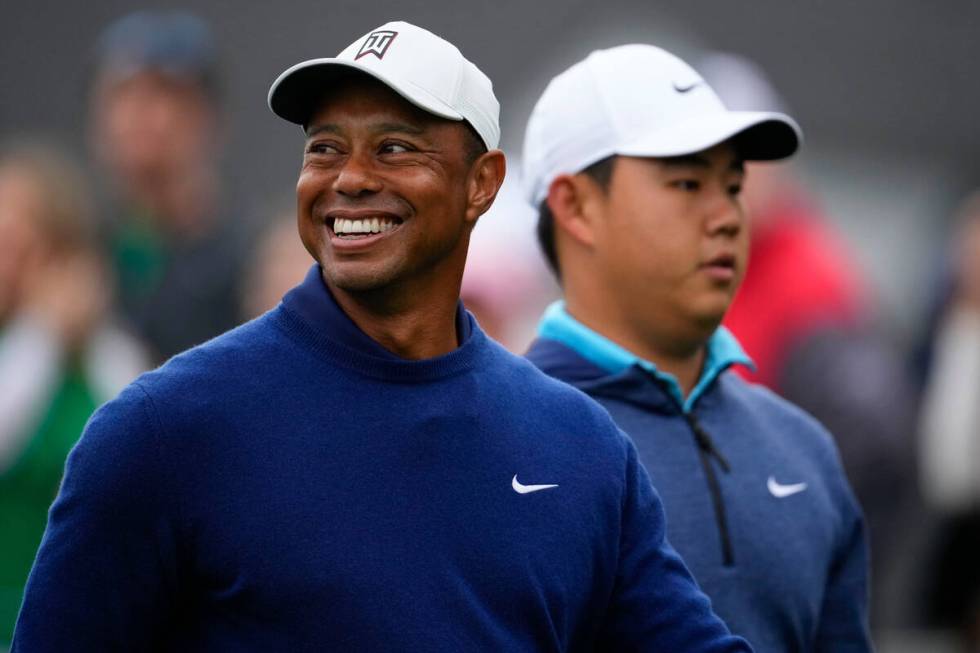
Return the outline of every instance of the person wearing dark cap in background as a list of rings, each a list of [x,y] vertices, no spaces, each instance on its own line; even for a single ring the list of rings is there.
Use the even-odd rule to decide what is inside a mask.
[[[299,235],[317,263],[276,309],[142,377],[94,416],[67,464],[66,477],[30,579],[13,644],[25,651],[104,650],[607,651],[749,651],[747,643],[727,631],[664,536],[663,511],[631,443],[595,402],[544,375],[488,338],[457,300],[471,229],[493,201],[505,174],[496,101],[490,81],[451,44],[416,26],[394,21],[369,32],[333,58],[302,62],[283,73],[270,90],[269,105],[281,118],[304,125],[307,145],[297,186]]]
[[[547,309],[527,357],[542,370],[594,396],[632,438],[665,504],[669,537],[727,625],[763,652],[863,652],[871,650],[867,622],[867,556],[862,516],[842,470],[831,436],[812,418],[760,386],[749,385],[726,370],[750,362],[735,339],[720,323],[744,275],[749,239],[740,195],[745,161],[786,158],[797,150],[801,137],[795,122],[779,113],[729,111],[696,71],[672,54],[650,45],[626,45],[596,52],[554,78],[536,104],[527,127],[523,156],[526,196],[540,209],[538,231],[545,254],[561,281],[566,300]]]
[[[198,17],[182,12],[136,12],[108,25],[98,42],[96,68],[91,90],[91,144],[97,160],[109,173],[106,237],[119,285],[119,301],[123,313],[151,349],[158,363],[238,324],[238,285],[249,228],[223,191],[218,162],[223,133],[216,50],[208,26]]]

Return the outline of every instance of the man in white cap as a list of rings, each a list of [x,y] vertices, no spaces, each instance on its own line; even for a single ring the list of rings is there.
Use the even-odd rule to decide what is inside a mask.
[[[831,437],[815,420],[760,386],[751,386],[726,370],[734,364],[751,364],[734,338],[720,324],[745,272],[749,236],[739,195],[744,176],[743,161],[783,159],[797,150],[801,135],[794,121],[781,113],[729,112],[699,74],[678,58],[654,46],[628,45],[596,52],[553,79],[533,110],[527,129],[524,153],[526,195],[540,211],[538,233],[543,249],[562,286],[565,299],[547,309],[527,357],[544,371],[597,398],[634,441],[667,509],[669,537],[726,623],[761,651],[846,652],[870,650],[866,620],[867,558],[862,516],[843,473]]]
[[[273,85],[268,100],[274,113],[304,126],[306,147],[297,188],[299,235],[317,263],[274,310],[140,378],[92,419],[72,456],[37,559],[15,636],[14,650],[455,651],[748,651],[745,641],[730,634],[664,537],[663,511],[631,444],[598,405],[490,341],[457,300],[470,231],[492,202],[504,177],[504,156],[498,149],[498,106],[489,80],[450,43],[418,27],[396,21],[364,35],[335,58],[307,61],[286,71]]]

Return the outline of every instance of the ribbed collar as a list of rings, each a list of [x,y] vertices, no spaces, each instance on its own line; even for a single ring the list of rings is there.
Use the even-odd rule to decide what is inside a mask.
[[[478,352],[486,349],[487,338],[460,301],[457,306],[456,319],[457,333],[460,337],[460,344],[455,350],[439,357],[415,361],[402,358],[386,349],[360,329],[340,307],[322,279],[320,265],[314,264],[301,284],[286,294],[277,310],[282,324],[338,363],[372,376],[400,380],[418,380],[431,379],[456,373],[471,367]]]
[[[753,367],[753,363],[730,331],[721,325],[707,341],[705,362],[699,380],[687,398],[684,398],[680,385],[674,375],[659,371],[655,364],[639,357],[611,340],[601,335],[579,322],[568,313],[562,300],[549,305],[539,324],[538,331],[539,337],[560,342],[610,374],[617,374],[634,365],[641,367],[662,381],[670,393],[685,412],[690,412],[697,401],[708,389],[721,373],[734,364],[742,364]]]

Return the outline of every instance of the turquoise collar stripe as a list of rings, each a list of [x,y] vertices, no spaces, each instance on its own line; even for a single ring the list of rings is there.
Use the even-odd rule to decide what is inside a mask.
[[[664,382],[670,393],[686,413],[690,412],[694,405],[721,373],[734,364],[743,364],[754,368],[754,364],[728,329],[721,326],[714,332],[706,343],[707,353],[701,376],[689,396],[685,399],[677,379],[671,374],[660,372],[653,363],[640,358],[611,340],[597,333],[576,320],[566,311],[564,301],[557,301],[547,308],[538,326],[538,333],[540,337],[557,341],[570,348],[594,364],[612,374],[618,373],[633,365],[639,365]]]

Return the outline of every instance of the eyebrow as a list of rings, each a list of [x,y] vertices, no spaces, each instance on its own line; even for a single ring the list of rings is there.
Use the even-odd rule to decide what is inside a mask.
[[[668,167],[689,167],[710,168],[710,162],[706,157],[696,154],[689,155],[685,155],[670,157],[665,157],[661,159],[662,163]]]
[[[325,132],[337,134],[341,131],[338,126],[331,124],[322,124],[306,128],[306,134],[308,138]]]
[[[670,157],[665,157],[660,160],[664,166],[669,168],[686,167],[711,168],[711,163],[707,158],[699,154],[692,154]],[[744,172],[744,161],[739,157],[734,157],[729,167],[729,171]]]
[[[421,128],[407,123],[395,122],[389,122],[387,123],[381,123],[372,127],[372,131],[376,133],[400,133],[414,135],[423,135],[425,131]],[[321,133],[325,133],[340,134],[342,131],[339,125],[331,123],[310,126],[306,132],[307,137],[312,137]]]

